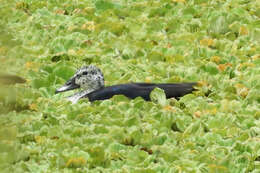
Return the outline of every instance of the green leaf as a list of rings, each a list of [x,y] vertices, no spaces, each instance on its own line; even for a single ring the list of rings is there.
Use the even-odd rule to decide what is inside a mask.
[[[63,79],[67,80],[75,73],[75,69],[74,68],[70,66],[70,64],[67,65],[63,63],[61,63],[56,66],[53,72],[53,73],[59,77],[63,78]]]
[[[113,9],[115,6],[116,5],[112,3],[107,1],[101,0],[97,0],[99,1],[96,1],[95,5],[98,10],[104,10]]]
[[[165,59],[164,56],[160,53],[156,51],[154,51],[150,52],[147,56],[147,58],[153,61],[163,61]]]
[[[212,63],[208,63],[208,64],[202,66],[201,68],[206,72],[207,72],[212,75],[215,75],[219,73],[218,69],[216,65],[217,64]]]
[[[155,88],[151,93],[150,96],[151,100],[155,103],[157,103],[162,106],[166,106],[167,102],[166,97],[164,90],[163,90],[159,88]]]

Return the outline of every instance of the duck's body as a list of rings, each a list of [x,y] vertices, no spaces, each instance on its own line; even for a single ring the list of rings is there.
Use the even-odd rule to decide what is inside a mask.
[[[130,83],[128,84],[122,84],[105,87],[87,94],[83,97],[87,97],[90,101],[102,100],[109,99],[114,96],[117,95],[123,95],[131,99],[133,99],[137,97],[141,97],[145,100],[149,101],[150,99],[150,95],[151,91],[157,87],[163,89],[166,95],[166,98],[177,98],[181,97],[186,94],[190,93],[194,90],[193,86],[197,84],[195,83],[168,83],[164,84],[144,83]]]
[[[79,99],[87,97],[90,101],[110,99],[112,97],[116,95],[123,95],[131,99],[133,99],[137,97],[141,97],[145,100],[150,101],[150,94],[153,89],[157,87],[163,89],[166,95],[166,98],[178,98],[192,92],[194,90],[193,86],[197,83],[164,83],[160,84],[150,83],[134,83],[122,84],[105,87],[104,84],[104,78],[101,70],[96,67],[91,65],[92,66],[83,67],[76,72],[74,76],[67,81],[64,86],[56,90],[56,93],[62,92],[78,88],[83,88],[83,90],[67,98],[73,103],[76,103]]]

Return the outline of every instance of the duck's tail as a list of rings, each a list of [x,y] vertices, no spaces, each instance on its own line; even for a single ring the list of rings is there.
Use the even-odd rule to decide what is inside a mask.
[[[158,84],[150,83],[152,84],[146,83],[136,83],[134,84],[141,88],[143,87],[152,90],[157,87],[163,89],[165,93],[167,98],[173,98],[171,97],[177,98],[181,97],[187,94],[192,93],[190,92],[197,90],[193,87],[197,85],[196,81],[191,83],[166,83]]]

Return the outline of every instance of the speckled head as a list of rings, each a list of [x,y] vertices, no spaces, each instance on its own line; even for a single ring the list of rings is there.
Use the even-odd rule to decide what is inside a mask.
[[[74,76],[75,80],[75,83],[80,86],[80,88],[84,89],[85,90],[90,89],[94,89],[95,90],[104,87],[104,77],[100,69],[95,66],[91,65],[90,66],[86,66],[79,69]]]
[[[93,65],[89,65],[91,66],[84,66],[77,70],[75,74],[60,88],[56,90],[56,93],[62,92],[78,88],[82,88],[84,90],[88,90],[89,92],[97,90],[104,87],[104,77],[100,69]]]

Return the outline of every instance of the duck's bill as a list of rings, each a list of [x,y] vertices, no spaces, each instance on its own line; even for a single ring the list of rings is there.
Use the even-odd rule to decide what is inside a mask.
[[[79,88],[80,86],[76,84],[73,82],[68,81],[66,84],[56,90],[55,93],[56,95],[58,93],[67,91]]]

